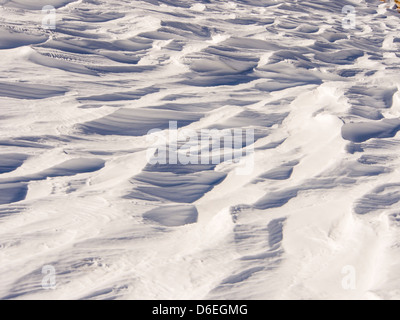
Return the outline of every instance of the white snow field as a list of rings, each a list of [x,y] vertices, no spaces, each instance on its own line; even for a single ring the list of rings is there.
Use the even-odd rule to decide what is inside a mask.
[[[202,0],[0,0],[0,299],[400,299],[400,42],[400,15],[393,5],[376,0],[245,0],[227,1]],[[236,174],[239,164],[228,160],[218,164],[151,164],[146,157],[153,144],[148,132],[158,128],[171,135],[170,122],[199,133],[201,129],[254,129],[254,168],[245,175]],[[55,7],[56,30],[46,28],[44,5]],[[355,7],[355,26],[351,28],[352,13],[342,9]],[[238,148],[249,149],[246,141]]]

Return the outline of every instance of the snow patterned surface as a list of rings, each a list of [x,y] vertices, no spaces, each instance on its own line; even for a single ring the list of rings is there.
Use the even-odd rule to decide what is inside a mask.
[[[301,1],[265,0],[210,1],[148,0],[138,1],[110,0],[0,0],[0,299],[15,299],[381,299],[400,298],[400,185],[398,132],[400,128],[400,16],[391,6],[375,0]],[[147,163],[148,131],[157,128],[168,131],[170,121],[177,121],[180,128],[256,129],[254,172],[245,176],[235,175],[235,164],[203,165],[152,165]],[[57,30],[41,29],[43,5],[57,7]],[[56,269],[57,289],[44,291],[41,284],[45,264]],[[357,13],[356,30],[342,28],[343,6],[354,5]],[[348,291],[342,284],[346,265],[356,270],[356,288]]]

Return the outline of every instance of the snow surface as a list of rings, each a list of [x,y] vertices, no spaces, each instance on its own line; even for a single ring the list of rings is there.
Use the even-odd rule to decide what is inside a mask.
[[[376,0],[295,1],[273,0],[200,1],[188,0],[98,0],[0,0],[0,299],[400,299],[400,173],[399,169],[400,93],[400,17],[394,7]],[[176,121],[181,129],[255,129],[255,167],[251,174],[238,176],[235,163],[187,165],[156,165],[147,163],[146,154],[151,144],[146,133],[155,128],[168,131],[170,121]],[[54,5],[57,16],[57,30],[42,29],[43,5]],[[51,264],[56,270],[56,290],[42,289],[42,267]],[[356,29],[343,29],[343,6],[354,5],[357,19]],[[356,286],[350,289],[342,284],[349,266],[355,270]]]

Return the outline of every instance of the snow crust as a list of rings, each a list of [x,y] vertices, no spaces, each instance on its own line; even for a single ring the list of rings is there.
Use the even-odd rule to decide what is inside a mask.
[[[400,173],[399,169],[400,93],[400,15],[389,5],[376,0],[297,1],[269,0],[206,1],[154,0],[126,1],[114,0],[0,0],[0,299],[400,299]],[[145,155],[151,146],[147,133],[154,128],[168,134],[170,121],[177,121],[178,127],[199,131],[203,129],[255,129],[254,168],[249,175],[237,176],[235,163],[207,164],[149,164]],[[41,27],[44,4],[56,7],[57,29],[48,31]],[[48,264],[56,269],[56,290],[44,290],[42,268]],[[357,20],[355,29],[344,29],[342,8],[347,5],[355,6]],[[347,270],[355,270],[355,288],[343,286]]]

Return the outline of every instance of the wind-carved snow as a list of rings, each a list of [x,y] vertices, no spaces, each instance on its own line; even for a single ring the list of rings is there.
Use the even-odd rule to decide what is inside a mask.
[[[400,177],[398,166],[400,119],[400,46],[398,13],[389,5],[376,0],[304,1],[200,1],[144,0],[140,1],[0,0],[0,102],[0,298],[7,299],[266,299],[399,298],[399,229]],[[150,164],[146,154],[152,146],[147,133],[156,128],[167,134],[173,120],[179,129],[255,130],[254,170],[245,176],[236,175],[237,163],[231,161],[218,164]],[[57,23],[55,31],[42,29],[43,5],[56,7]],[[42,266],[52,266],[56,272],[56,289],[46,291],[42,286]],[[356,7],[356,29],[343,28],[343,6]],[[350,289],[342,283],[348,266],[355,269],[356,287]]]

